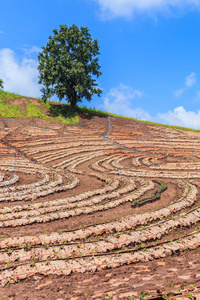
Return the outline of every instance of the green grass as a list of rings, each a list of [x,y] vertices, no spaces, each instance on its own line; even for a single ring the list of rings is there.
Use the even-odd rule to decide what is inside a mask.
[[[83,107],[79,107],[78,110],[81,113],[87,114],[100,116],[104,117],[109,116],[114,116],[119,117],[119,116],[114,114],[99,110],[86,107],[87,106],[81,106]]]
[[[72,123],[74,124],[78,124],[79,122],[79,117],[80,116],[76,115],[73,117],[69,117],[71,118],[67,119],[62,115],[61,114],[56,118],[64,124],[68,124],[71,125]]]
[[[13,93],[6,92],[0,89],[0,100],[2,100],[6,102],[10,100],[18,99],[22,98],[22,96],[17,94]]]
[[[35,104],[31,103],[29,103],[26,107],[27,117],[34,117],[50,121],[53,121],[53,119],[44,114]]]
[[[4,118],[20,118],[25,117],[25,115],[23,111],[19,106],[15,105],[9,105],[5,104],[1,99],[0,101],[0,115]]]
[[[27,116],[28,117],[35,117],[46,120],[54,122],[61,122],[64,124],[78,124],[79,122],[79,116],[77,115],[71,116],[69,117],[70,121],[66,119],[66,118],[63,114],[59,112],[53,114],[49,113],[53,116],[52,117],[48,116],[41,111],[35,104],[31,103],[30,103],[26,106]],[[49,110],[50,110],[51,106],[51,103],[44,103],[43,106]],[[51,118],[54,116],[56,118]]]
[[[144,122],[152,125],[160,126],[169,128],[174,129],[187,131],[196,132],[200,133],[200,130],[199,129],[195,129],[184,127],[172,125],[170,125],[159,123],[148,121],[139,120],[140,122]]]
[[[80,120],[79,117],[78,112],[73,112],[69,104],[63,104],[59,106],[55,106],[53,102],[49,101],[45,101],[47,102],[43,104],[45,108],[47,108],[50,114],[55,117],[64,124],[78,124]]]

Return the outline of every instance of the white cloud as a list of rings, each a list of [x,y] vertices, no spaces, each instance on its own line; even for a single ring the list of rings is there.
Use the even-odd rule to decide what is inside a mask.
[[[144,120],[148,120],[152,119],[148,112],[138,107],[134,109],[131,108],[131,100],[135,100],[133,101],[137,103],[137,98],[141,98],[143,95],[142,91],[132,89],[131,87],[121,84],[116,88],[111,88],[108,94],[104,98],[104,102],[103,109],[109,112],[130,117],[137,118]]]
[[[192,111],[186,111],[184,107],[183,106],[179,106],[172,111],[170,111],[164,114],[159,113],[157,116],[158,119],[162,122],[166,122],[171,125],[174,125],[186,127],[200,129],[200,110],[196,112]]]
[[[116,88],[111,88],[108,94],[104,98],[104,105],[98,108],[102,108],[106,111],[120,115],[131,117],[143,120],[147,120],[171,125],[175,125],[185,127],[200,129],[200,110],[196,112],[194,111],[188,111],[182,106],[176,108],[172,111],[168,111],[167,113],[158,113],[154,116],[151,116],[149,112],[137,106],[138,99],[143,96],[143,92],[139,91],[140,90],[135,90],[128,86],[121,84]],[[200,91],[199,94],[200,97]]]
[[[185,90],[185,88],[181,88],[179,89],[174,91],[175,97],[178,97],[182,95]]]
[[[185,86],[184,87],[174,91],[174,93],[175,97],[179,97],[180,96],[187,90],[195,85],[196,81],[196,75],[193,71],[190,75],[186,76],[185,82]]]
[[[173,8],[183,9],[184,8],[188,10],[188,8],[199,8],[200,6],[200,0],[96,0],[99,4],[102,12],[104,16],[110,17],[123,17],[130,18],[134,13],[143,12],[141,13],[150,12],[158,12],[163,11],[161,12],[167,13]]]
[[[189,76],[186,77],[185,86],[189,88],[193,86],[196,82],[196,75],[193,71]]]
[[[121,83],[118,88],[111,88],[109,94],[108,92],[108,97],[110,98],[114,98],[114,102],[117,103],[121,104],[125,102],[124,101],[133,99],[137,97],[142,97],[142,92],[141,92],[138,90],[133,90],[132,88],[125,85]]]
[[[30,47],[28,46],[22,49],[24,51],[24,55],[28,57],[32,55],[33,54],[38,55],[38,54],[42,49],[38,47],[34,46]]]
[[[15,54],[13,50],[7,48],[3,48],[5,49],[0,50],[0,78],[2,78],[4,82],[4,88],[6,91],[13,92],[27,96],[37,97],[41,97],[40,87],[38,84],[38,71],[37,69],[38,63],[36,60],[28,58],[25,56],[20,60],[17,59]]]

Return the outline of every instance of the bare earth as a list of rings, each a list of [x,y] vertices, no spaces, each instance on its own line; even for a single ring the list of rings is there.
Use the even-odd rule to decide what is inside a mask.
[[[79,126],[57,124],[38,119],[16,119],[12,121],[0,121],[0,263],[1,267],[0,280],[0,299],[50,299],[54,300],[69,299],[75,300],[94,299],[200,299],[200,257],[199,253],[200,239],[200,199],[199,195],[200,181],[200,135],[196,133],[160,127],[127,119],[82,116]],[[162,193],[160,198],[152,202],[152,194],[161,186],[155,179],[167,184],[167,189]],[[139,203],[144,199],[148,199],[144,205],[133,208],[130,204]]]

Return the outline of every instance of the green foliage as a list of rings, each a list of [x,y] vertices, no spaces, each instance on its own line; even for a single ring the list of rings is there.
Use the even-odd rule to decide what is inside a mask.
[[[191,291],[189,294],[189,299],[193,299],[193,293]]]
[[[164,182],[160,180],[152,180],[155,182],[161,185],[149,196],[139,200],[132,204],[131,203],[131,207],[139,207],[147,203],[150,203],[155,201],[159,199],[160,199],[161,193],[167,189],[167,184]]]
[[[3,81],[4,80],[0,79],[0,88],[4,89],[3,88]]]
[[[143,300],[143,298],[148,296],[148,293],[144,293],[142,290],[140,293],[140,298],[142,298]]]
[[[56,29],[53,30],[54,35],[50,36],[46,46],[42,47],[43,51],[39,53],[38,59],[39,61],[39,83],[45,85],[41,90],[43,94],[43,99],[45,100],[49,99],[52,95],[56,94],[61,102],[62,98],[68,101],[73,109],[74,110],[79,102],[84,98],[90,101],[95,93],[99,96],[103,92],[97,86],[94,76],[98,78],[101,74],[98,62],[99,48],[97,40],[92,40],[91,35],[87,27],[80,27],[73,25],[69,27],[65,25],[61,25],[59,31]]]
[[[105,296],[105,299],[112,299],[113,297],[113,295],[111,294],[107,296]]]
[[[9,105],[5,104],[1,99],[0,101],[0,115],[4,118],[21,118],[25,116],[24,112],[23,111],[19,106],[15,105]]]
[[[171,298],[172,297],[167,294],[169,293],[164,294],[162,297],[164,298],[162,299],[170,300]]]
[[[111,115],[109,116],[114,116],[113,114],[103,111],[95,109],[89,108],[85,106],[80,107],[79,105],[78,110],[81,113],[92,115],[95,115],[105,117]],[[117,115],[116,115],[115,116],[119,116]]]
[[[191,283],[190,288],[194,288],[194,284],[193,286]]]
[[[56,119],[60,120],[63,124],[78,124],[79,122],[79,116],[77,110],[76,112],[72,110],[71,106],[67,104],[63,105],[55,105],[55,103],[50,103],[52,102],[48,101],[44,104],[47,105],[49,113],[53,116],[58,118]]]

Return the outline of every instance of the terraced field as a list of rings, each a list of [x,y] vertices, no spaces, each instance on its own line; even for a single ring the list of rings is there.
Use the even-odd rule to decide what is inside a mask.
[[[192,299],[198,291],[200,272],[199,267],[200,225],[200,207],[199,196],[200,174],[200,137],[198,133],[160,127],[131,120],[111,117],[105,118],[95,117],[90,120],[82,118],[79,126],[61,125],[35,119],[25,125],[19,122],[12,122],[8,120],[0,121],[1,134],[0,155],[0,278],[2,299],[131,299],[169,299],[170,295],[176,299],[184,292],[186,299]]]

